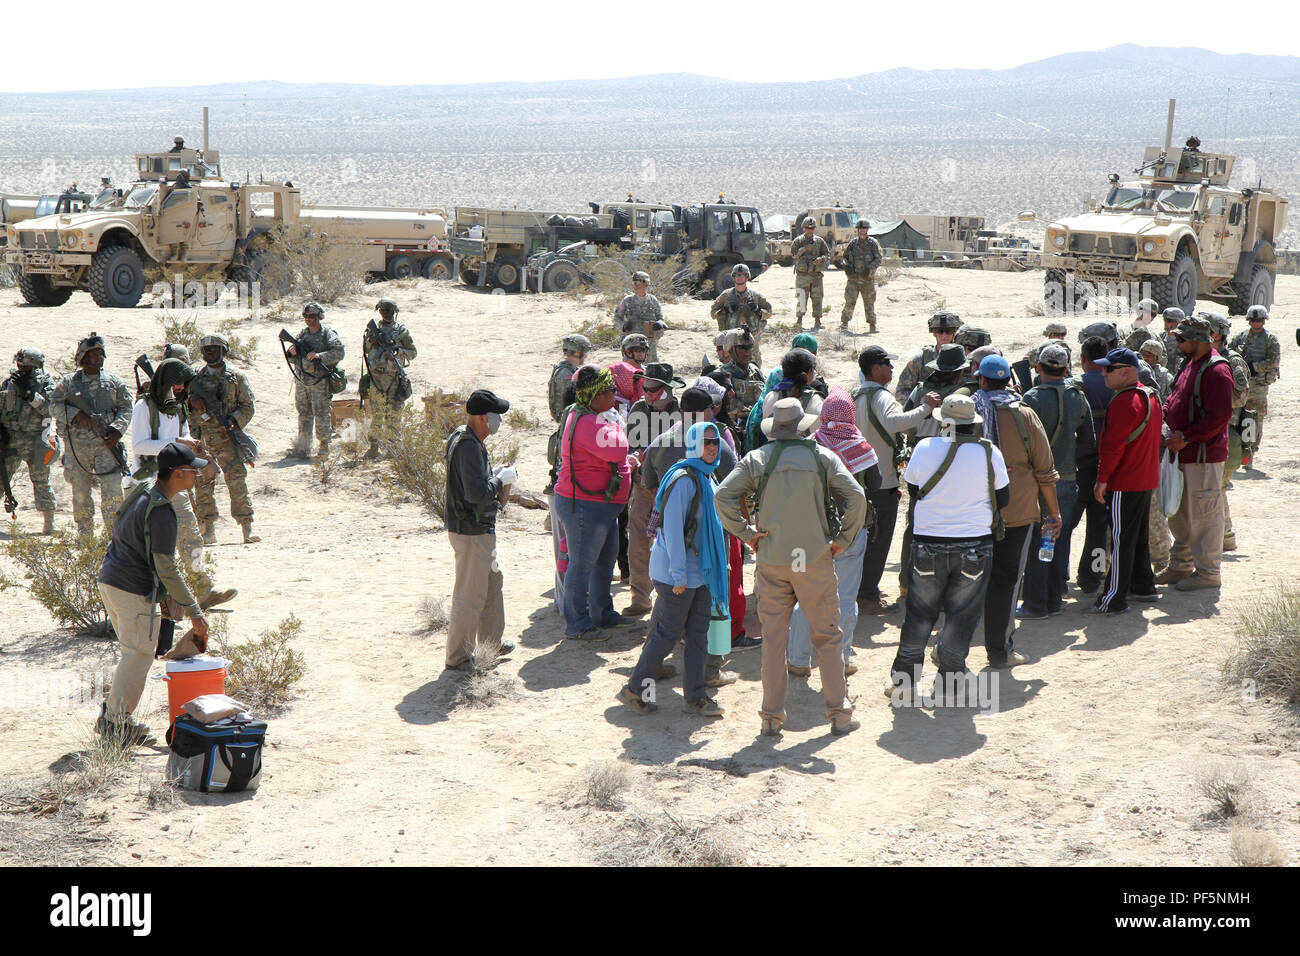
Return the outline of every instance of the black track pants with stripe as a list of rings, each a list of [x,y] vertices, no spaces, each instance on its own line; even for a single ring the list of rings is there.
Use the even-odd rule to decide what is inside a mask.
[[[1110,613],[1117,613],[1127,608],[1127,597],[1130,593],[1151,595],[1156,590],[1149,552],[1148,526],[1151,491],[1107,491],[1106,503],[1109,520],[1109,541],[1112,557],[1109,573],[1102,579],[1096,606]]]

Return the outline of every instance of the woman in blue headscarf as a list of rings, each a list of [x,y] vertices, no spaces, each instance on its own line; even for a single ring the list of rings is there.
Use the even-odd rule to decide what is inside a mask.
[[[686,434],[686,457],[665,471],[653,504],[661,519],[651,551],[649,572],[657,594],[650,634],[627,685],[619,691],[618,699],[638,714],[656,711],[655,676],[678,642],[685,640],[683,687],[686,712],[707,717],[720,717],[724,710],[708,696],[705,672],[708,630],[712,614],[725,617],[728,605],[728,554],[723,530],[714,505],[713,473],[718,464],[721,429],[712,421],[693,424]]]

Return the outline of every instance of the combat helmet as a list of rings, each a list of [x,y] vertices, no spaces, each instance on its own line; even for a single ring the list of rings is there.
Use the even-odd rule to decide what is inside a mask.
[[[1068,328],[1063,322],[1048,322],[1044,329],[1043,335],[1049,339],[1059,336],[1064,336],[1068,334]]]
[[[1226,341],[1230,333],[1231,323],[1227,316],[1221,313],[1207,312],[1199,312],[1198,316],[1208,321],[1213,331],[1216,332]]]
[[[1249,307],[1246,312],[1246,317],[1247,321],[1262,320],[1266,321],[1269,317],[1268,308],[1261,304],[1256,304]]]
[[[1182,309],[1177,307],[1167,307],[1162,311],[1162,316],[1165,321],[1181,322],[1187,317]]]
[[[731,271],[731,275],[734,276],[743,274],[747,279],[751,278],[751,269],[744,263],[737,263]]]
[[[1142,312],[1146,312],[1154,316],[1160,311],[1158,304],[1155,300],[1148,298],[1143,298],[1137,304],[1137,311]]]
[[[649,341],[645,335],[638,333],[633,333],[624,336],[621,345],[621,352],[625,358],[632,348],[640,348],[649,349]]]
[[[33,368],[43,368],[45,360],[43,352],[37,348],[33,347],[22,347],[14,354],[14,362],[16,366],[25,366]]]
[[[324,318],[324,309],[315,301],[309,301],[303,305],[302,315],[313,315]]]
[[[376,303],[375,308],[382,316],[390,312],[395,316],[400,311],[398,305],[391,297],[383,297]]]
[[[562,351],[576,353],[581,357],[585,357],[591,350],[591,342],[583,335],[576,333],[571,333],[563,337],[561,343]]]
[[[1117,326],[1113,321],[1099,320],[1088,324],[1082,328],[1078,334],[1078,340],[1081,344],[1090,337],[1098,337],[1113,345],[1118,342],[1119,335]]]
[[[1159,338],[1154,336],[1141,343],[1137,351],[1140,357],[1148,352],[1153,352],[1157,363],[1163,363],[1166,356],[1166,351],[1163,341]]]
[[[90,334],[78,341],[75,356],[75,360],[79,364],[85,354],[89,351],[97,348],[106,353],[104,338],[97,333],[92,331]]]
[[[229,342],[224,336],[218,333],[209,333],[202,337],[200,345],[201,349],[206,349],[212,347],[218,347],[222,349],[224,354],[228,354],[230,350]]]
[[[963,325],[960,317],[956,312],[949,310],[942,310],[934,312],[928,322],[929,331],[956,331]]]
[[[642,281],[648,283],[651,281],[648,273],[644,271],[638,270],[632,274],[631,279],[632,282]]]
[[[185,362],[189,362],[189,352],[187,347],[181,344],[167,343],[164,347],[162,355],[163,359],[175,358]]]
[[[963,323],[954,336],[954,343],[969,349],[974,349],[992,344],[991,334],[983,328]]]

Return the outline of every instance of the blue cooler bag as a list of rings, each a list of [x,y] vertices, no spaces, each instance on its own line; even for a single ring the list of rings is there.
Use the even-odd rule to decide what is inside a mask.
[[[187,789],[209,792],[235,792],[258,789],[262,768],[262,754],[267,726],[265,722],[228,718],[208,724],[197,721],[187,714],[182,714],[168,730],[167,739],[171,749],[167,769],[168,777]]]

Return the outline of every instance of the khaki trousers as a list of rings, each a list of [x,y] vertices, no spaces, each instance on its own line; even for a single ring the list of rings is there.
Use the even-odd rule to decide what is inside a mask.
[[[763,688],[763,701],[759,716],[784,722],[788,680],[787,654],[791,616],[796,600],[807,614],[810,638],[819,668],[827,715],[831,720],[851,716],[853,708],[847,703],[847,681],[844,673],[843,636],[839,623],[840,607],[833,558],[829,550],[798,573],[789,566],[755,563],[755,584],[762,635],[761,677]]]
[[[119,643],[120,657],[112,682],[106,710],[107,717],[110,722],[118,723],[130,717],[138,706],[155,653],[161,618],[160,609],[145,596],[133,594],[99,581],[98,588]]]
[[[455,559],[455,578],[446,649],[446,667],[454,667],[470,660],[476,645],[499,646],[504,632],[503,576],[496,564],[496,534],[468,535],[448,532]]]
[[[1178,511],[1167,521],[1174,538],[1168,566],[1174,571],[1190,574],[1194,571],[1202,578],[1213,583],[1219,583],[1224,526],[1222,483],[1224,462],[1179,464],[1184,478],[1184,492]]]
[[[652,584],[649,574],[651,539],[645,534],[654,504],[654,494],[638,482],[633,485],[629,508],[628,532],[629,536],[628,551],[632,604],[641,607],[651,607]]]

